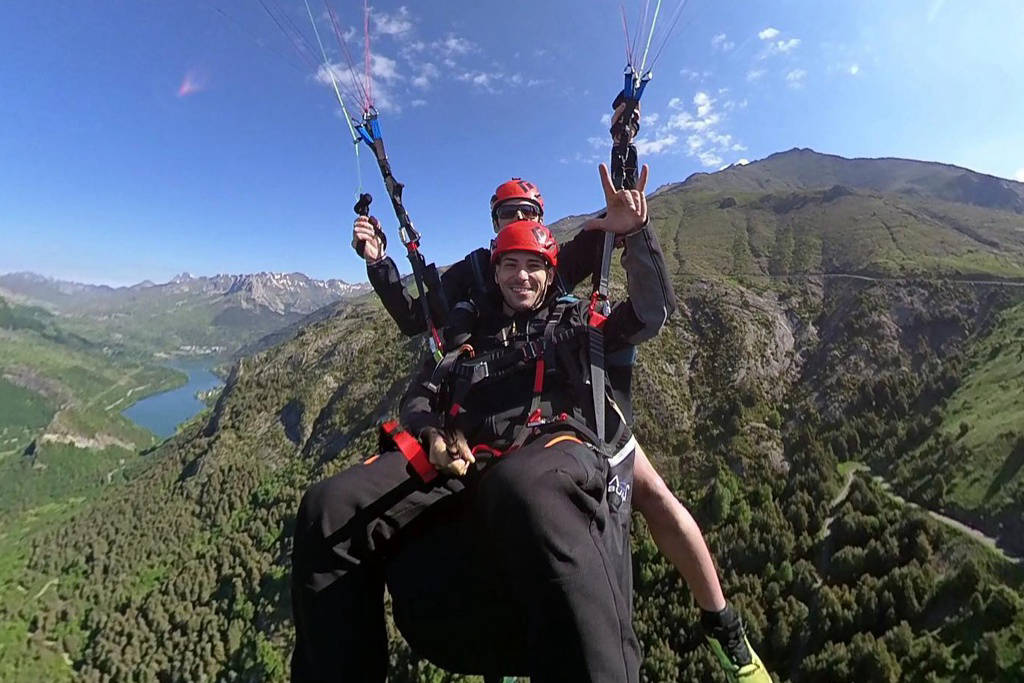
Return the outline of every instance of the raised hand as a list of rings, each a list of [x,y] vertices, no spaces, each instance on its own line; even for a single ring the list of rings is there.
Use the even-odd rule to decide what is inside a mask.
[[[585,225],[585,229],[601,230],[618,234],[626,234],[636,231],[646,224],[648,217],[647,199],[644,193],[650,169],[644,164],[640,173],[636,188],[631,190],[617,190],[614,186],[607,166],[603,162],[599,167],[599,173],[606,201],[606,213],[604,217],[592,219]]]

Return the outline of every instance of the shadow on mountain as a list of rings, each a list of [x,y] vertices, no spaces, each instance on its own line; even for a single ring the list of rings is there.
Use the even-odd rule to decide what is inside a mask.
[[[1020,435],[1017,439],[1012,450],[1004,461],[1002,466],[990,485],[985,495],[986,503],[994,495],[1000,491],[1010,480],[1014,478],[1024,465],[1024,435]]]

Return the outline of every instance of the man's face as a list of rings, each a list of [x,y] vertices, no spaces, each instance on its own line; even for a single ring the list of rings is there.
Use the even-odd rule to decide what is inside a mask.
[[[536,205],[530,202],[519,200],[511,200],[501,203],[496,207],[493,222],[495,233],[500,232],[504,227],[513,222],[521,220],[533,220],[543,224],[543,217],[540,211]]]
[[[542,303],[552,274],[551,270],[546,260],[535,253],[522,251],[513,251],[502,255],[495,266],[495,280],[499,287],[506,306],[515,312],[532,310]]]

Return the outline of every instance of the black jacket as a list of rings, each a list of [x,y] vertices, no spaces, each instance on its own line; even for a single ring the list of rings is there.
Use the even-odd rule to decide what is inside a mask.
[[[645,228],[627,238],[623,262],[627,277],[628,299],[614,306],[602,328],[607,367],[618,365],[616,359],[631,358],[634,345],[655,335],[674,308],[674,293],[668,280],[661,250],[653,233]],[[534,363],[526,362],[512,372],[495,380],[482,382],[461,404],[463,408],[454,424],[464,432],[472,445],[480,443],[507,448],[515,429],[525,421],[533,395]],[[513,316],[504,313],[499,300],[480,307],[477,315],[468,321],[471,327],[466,336],[478,355],[501,351],[502,347],[515,348],[558,329],[552,321],[552,314],[560,314],[559,326],[586,326],[587,301],[559,305],[559,292],[553,292],[543,308]],[[589,368],[586,336],[581,336],[560,346],[560,352],[549,354],[544,382],[543,407],[547,417],[575,410],[585,416],[592,400],[586,380]],[[428,358],[403,400],[401,419],[404,427],[418,437],[426,427],[444,427],[442,415],[449,409],[445,388],[438,392],[430,386],[435,364]],[[614,374],[608,382],[613,390],[606,413],[606,436],[608,440],[630,421],[619,405],[622,397],[615,392]],[[458,334],[446,329],[446,336]]]

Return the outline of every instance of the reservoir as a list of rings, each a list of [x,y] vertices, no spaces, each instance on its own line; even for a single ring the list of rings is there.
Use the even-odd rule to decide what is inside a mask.
[[[121,412],[124,416],[155,433],[159,438],[164,439],[174,434],[177,426],[191,418],[205,408],[205,404],[195,397],[198,392],[204,392],[222,385],[221,379],[212,373],[212,369],[220,359],[212,356],[204,357],[178,358],[168,362],[167,366],[188,374],[188,381],[184,386],[147,397]]]

